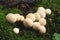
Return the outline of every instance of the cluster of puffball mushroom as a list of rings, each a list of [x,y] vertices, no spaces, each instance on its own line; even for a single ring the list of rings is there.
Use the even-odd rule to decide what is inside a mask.
[[[47,13],[47,15],[50,15],[51,14],[51,10],[50,9],[46,9],[43,7],[39,7],[37,11],[34,13],[28,13],[25,18],[24,16],[17,13],[16,14],[10,13],[6,15],[6,18],[9,22],[14,24],[16,21],[20,21],[24,23],[22,24],[27,28],[31,28],[31,27],[35,30],[39,30],[39,33],[46,33],[46,26],[45,28],[46,23],[47,23],[45,18]],[[17,34],[18,34],[20,29],[18,28],[14,28],[13,31]]]

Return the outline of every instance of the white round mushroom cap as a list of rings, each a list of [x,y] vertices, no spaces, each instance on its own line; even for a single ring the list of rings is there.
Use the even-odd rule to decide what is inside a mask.
[[[19,28],[14,28],[13,31],[14,33],[18,34],[19,32]]]
[[[32,27],[33,27],[34,30],[38,30],[39,26],[40,28],[40,23],[38,22],[34,22]]]
[[[41,13],[37,13],[42,17],[40,18],[45,18],[46,17],[46,13],[41,11],[39,12]]]
[[[39,11],[45,12],[45,8],[43,7],[39,7],[37,11],[39,13],[41,12]]]
[[[41,17],[38,13],[34,13],[35,17],[35,21],[39,21]]]
[[[46,26],[46,19],[42,18],[39,20],[39,23],[44,26],[45,24]]]
[[[40,33],[46,33],[46,28],[43,26],[41,26],[38,28],[39,32]]]
[[[20,18],[21,18],[20,21],[23,21],[24,20],[24,16],[21,15]]]
[[[35,15],[31,13],[30,13],[25,17],[28,18],[29,18],[33,20],[34,22],[35,20]]]
[[[15,15],[11,13],[10,13],[6,15],[6,19],[11,23],[15,23],[16,21],[17,20]]]
[[[46,14],[51,14],[51,9],[47,9],[45,10]]]
[[[15,13],[17,14],[15,14],[17,21],[21,20],[20,19],[20,14]]]
[[[26,19],[25,18],[23,22],[24,26],[25,26],[29,28],[30,27],[32,27],[33,23],[33,21],[31,19],[27,18]]]

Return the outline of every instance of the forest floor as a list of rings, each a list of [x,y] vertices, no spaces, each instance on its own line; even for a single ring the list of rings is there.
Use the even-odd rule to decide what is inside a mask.
[[[37,4],[36,4],[32,11],[33,12],[34,12],[38,9],[36,8],[43,6],[45,8],[50,8],[52,10],[52,14],[51,15],[47,15],[46,17],[47,21],[47,25],[46,26],[47,32],[44,34],[40,34],[40,35],[34,31],[30,29],[26,30],[24,29],[25,31],[22,35],[21,37],[20,34],[16,34],[13,32],[13,28],[18,27],[14,24],[10,24],[6,19],[6,15],[9,13],[20,13],[20,10],[16,8],[8,9],[7,9],[2,6],[0,6],[0,40],[56,40],[60,40],[59,38],[60,38],[60,36],[58,37],[56,36],[59,35],[60,35],[59,33],[60,33],[60,0],[42,0]]]

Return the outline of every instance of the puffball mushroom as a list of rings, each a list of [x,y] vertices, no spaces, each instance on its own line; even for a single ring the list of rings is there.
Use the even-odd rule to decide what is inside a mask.
[[[51,12],[51,9],[47,9],[45,10],[46,14],[49,14],[50,16]]]
[[[39,12],[41,13],[37,13],[42,17],[40,18],[45,18],[46,17],[46,13],[41,11]]]
[[[23,21],[24,20],[24,16],[21,15],[20,17],[20,21]]]
[[[38,30],[39,26],[40,28],[40,23],[38,22],[34,22],[32,27],[33,27],[34,30]]]
[[[30,27],[32,27],[33,23],[33,22],[30,18],[26,18],[26,20],[25,18],[23,22],[24,26],[25,26],[29,28]]]
[[[38,13],[34,13],[35,17],[35,21],[39,21],[41,17]]]
[[[37,11],[39,13],[41,12],[39,11],[45,12],[45,8],[43,7],[39,7]]]
[[[19,28],[14,28],[13,31],[14,33],[18,34],[19,32]]]
[[[31,13],[30,13],[25,17],[28,18],[29,18],[33,20],[34,22],[35,20],[35,15]]]
[[[38,28],[39,32],[40,33],[46,33],[46,28],[43,26],[41,26]]]
[[[17,21],[23,21],[24,20],[24,16],[23,16],[19,14],[15,14],[15,15],[17,19]]]
[[[10,13],[6,15],[6,19],[11,23],[15,23],[16,21],[16,16],[14,14]]]
[[[44,26],[45,24],[46,26],[46,19],[42,18],[39,20],[39,23]]]
[[[20,14],[15,13],[17,14],[15,14],[17,21],[21,20],[20,19]]]

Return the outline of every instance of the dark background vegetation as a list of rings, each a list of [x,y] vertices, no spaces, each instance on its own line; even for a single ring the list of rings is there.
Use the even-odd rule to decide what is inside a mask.
[[[13,13],[19,13],[20,15],[21,11],[20,10],[16,8],[12,8],[11,10],[11,8],[7,9],[2,6],[0,6],[0,40],[60,40],[60,39],[54,39],[54,37],[55,33],[59,34],[60,36],[59,32],[60,34],[60,0],[41,0],[37,5],[35,2],[35,7],[30,11],[35,12],[36,12],[37,8],[41,6],[43,6],[45,8],[50,8],[52,10],[52,14],[51,15],[47,15],[46,17],[47,21],[47,25],[46,26],[47,32],[44,34],[40,34],[40,35],[34,31],[29,29],[27,31],[26,29],[22,36],[19,35],[21,34],[16,34],[13,32],[13,28],[18,27],[14,24],[11,24],[7,21],[5,17],[6,17],[7,14],[12,12]],[[60,37],[56,37],[57,35],[55,37],[56,38],[60,38]],[[22,26],[21,25],[21,27],[22,27]]]

